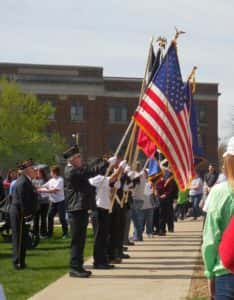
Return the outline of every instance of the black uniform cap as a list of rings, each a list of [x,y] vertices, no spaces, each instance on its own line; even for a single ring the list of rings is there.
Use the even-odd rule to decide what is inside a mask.
[[[76,154],[80,154],[80,153],[79,149],[77,145],[73,146],[64,152],[63,155],[64,159],[67,159],[71,157]]]
[[[29,159],[18,163],[18,168],[21,170],[23,170],[29,167],[33,166],[33,162],[32,159]]]

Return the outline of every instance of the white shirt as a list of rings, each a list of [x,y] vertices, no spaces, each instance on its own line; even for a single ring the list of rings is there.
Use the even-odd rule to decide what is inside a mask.
[[[191,186],[198,186],[198,188],[196,189],[191,188],[189,192],[190,197],[191,196],[194,196],[203,194],[203,183],[201,178],[199,177],[194,179],[193,179],[191,183]]]
[[[53,177],[55,178],[51,178],[47,183],[42,186],[48,189],[48,190],[52,189],[56,189],[59,191],[52,193],[48,193],[49,197],[49,200],[54,203],[57,203],[62,201],[65,199],[64,194],[64,181],[62,177]]]
[[[140,176],[140,183],[135,186],[133,190],[132,195],[133,199],[142,200],[146,199],[145,198],[145,186],[147,182],[147,179],[146,179],[144,174]]]
[[[109,210],[111,207],[111,192],[110,181],[110,177],[106,177],[101,175],[98,175],[94,177],[89,179],[89,182],[91,185],[96,187],[96,203],[97,207],[103,208]]]

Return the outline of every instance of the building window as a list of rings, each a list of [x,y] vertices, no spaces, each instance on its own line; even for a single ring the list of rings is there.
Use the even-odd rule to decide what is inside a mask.
[[[200,137],[201,144],[204,151],[206,154],[207,142],[207,137],[205,133],[202,133]]]
[[[57,104],[53,101],[49,100],[47,102],[51,104],[51,105],[54,109],[54,111],[50,116],[49,114],[48,120],[52,120],[51,121],[55,120],[56,105]]]
[[[113,134],[109,135],[108,139],[107,140],[107,151],[113,153],[114,153],[119,145],[122,138],[122,136],[123,134],[119,132],[113,132]],[[122,151],[124,151],[126,147],[125,143],[122,147]]]
[[[70,115],[71,121],[75,121],[80,122],[84,121],[84,106],[80,103],[76,101],[72,101],[70,109]]]
[[[126,123],[128,120],[128,112],[127,105],[119,103],[115,103],[117,104],[111,104],[109,107],[109,122],[112,123]]]
[[[199,104],[196,106],[197,110],[197,117],[198,125],[208,124],[207,123],[207,106],[203,104]]]

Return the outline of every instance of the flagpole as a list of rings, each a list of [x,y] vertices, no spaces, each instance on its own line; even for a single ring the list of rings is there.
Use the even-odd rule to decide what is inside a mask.
[[[198,67],[194,66],[189,76],[188,75],[188,80],[186,80],[190,83],[188,84],[192,84],[192,88],[191,92],[193,96],[194,95],[196,87],[195,77],[195,73],[197,69],[197,68]],[[190,101],[189,110],[189,117],[190,119],[191,111],[191,106],[192,98],[189,92],[189,103]]]
[[[155,38],[151,37],[150,44],[148,52],[146,67],[145,69],[144,76],[141,87],[140,96],[139,95],[138,105],[139,105],[143,96],[145,89],[146,82],[146,78],[148,71],[149,65],[151,58],[151,50],[153,46],[153,43],[154,39]],[[131,122],[135,123],[134,124],[132,131],[131,136],[129,140],[129,143],[132,142],[135,137],[136,129],[137,129],[137,125],[133,118],[132,118]],[[125,160],[127,157],[125,152],[125,154]]]
[[[139,105],[143,95],[145,87],[146,78],[148,70],[151,57],[151,50],[153,46],[153,41],[154,39],[155,38],[151,37],[150,44],[148,52],[147,61],[145,69],[144,76],[142,83],[138,104]],[[137,126],[136,123],[132,117],[130,124],[134,124],[127,148],[124,157],[124,159],[127,159],[130,148],[134,148],[130,146],[134,144],[134,143]],[[115,200],[117,191],[115,188],[113,193],[111,207],[110,212],[112,212],[113,207]],[[118,178],[119,181],[121,175],[121,173]],[[121,198],[121,207],[123,202]],[[120,147],[117,148],[120,150]],[[110,172],[106,173],[109,174],[109,173]]]
[[[118,147],[115,152],[114,156],[118,156],[119,153],[131,128],[134,124],[134,128],[136,125],[136,123],[135,123],[133,118],[132,118],[126,130]],[[148,69],[149,62],[151,58],[151,54],[150,56],[151,50],[151,46],[152,48],[154,38],[152,37],[151,37],[149,50],[148,52],[147,65],[146,65],[144,77],[143,82],[141,88],[140,96],[138,102],[138,106],[141,100],[141,96],[143,92],[142,93],[143,88],[143,84],[145,81]],[[109,176],[108,175],[110,171],[111,167],[109,167],[106,172],[105,176]]]
[[[158,42],[159,49],[161,50],[161,56],[160,60],[161,60],[163,53],[163,49],[164,51],[167,41],[167,39],[165,37],[159,36],[156,41]],[[134,154],[134,158],[132,162],[132,167],[135,168],[136,162],[140,152],[140,149],[138,145],[137,144],[136,149]],[[145,90],[145,86],[144,89],[142,92],[141,99],[143,96],[143,94]],[[149,69],[149,64],[148,67]],[[148,73],[148,68],[147,71]]]

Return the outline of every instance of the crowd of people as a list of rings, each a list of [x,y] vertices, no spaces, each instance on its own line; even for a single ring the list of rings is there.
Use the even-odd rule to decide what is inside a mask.
[[[1,200],[7,195],[11,198],[11,202],[8,219],[12,232],[13,256],[13,267],[18,270],[27,267],[25,263],[27,230],[25,224],[29,219],[33,219],[33,233],[36,240],[47,239],[53,237],[54,219],[55,215],[58,214],[62,229],[62,239],[71,238],[70,270],[70,277],[89,277],[92,273],[84,268],[84,250],[87,227],[90,219],[94,234],[93,269],[113,269],[114,265],[130,257],[124,252],[125,246],[134,245],[134,241],[143,241],[143,232],[151,239],[154,235],[164,236],[169,232],[174,232],[174,222],[187,217],[191,217],[195,220],[202,215],[206,218],[203,241],[203,250],[206,269],[210,268],[210,240],[211,230],[214,220],[213,210],[217,216],[217,206],[212,198],[220,196],[219,192],[220,186],[225,186],[225,193],[229,193],[228,182],[234,178],[230,176],[229,165],[225,162],[230,155],[233,160],[234,153],[228,153],[224,159],[224,172],[218,173],[215,166],[210,163],[208,171],[203,178],[196,173],[189,190],[183,192],[179,191],[169,166],[161,165],[161,171],[153,176],[148,176],[148,168],[142,168],[139,161],[133,171],[126,161],[116,157],[101,159],[89,164],[83,164],[81,155],[77,146],[72,146],[63,155],[67,163],[62,177],[59,166],[51,166],[49,175],[41,166],[35,166],[31,160],[27,160],[21,163],[18,170],[10,170],[5,180],[0,181],[0,194]],[[132,221],[134,230],[130,238],[130,225]],[[216,263],[219,274],[223,274],[223,270],[219,271],[219,264],[216,258]],[[206,274],[210,276],[217,271],[206,271]],[[228,223],[228,218],[225,218],[223,230]],[[212,231],[213,238],[217,238],[216,233]],[[210,289],[215,285],[211,280]],[[232,204],[233,211],[234,202]]]

